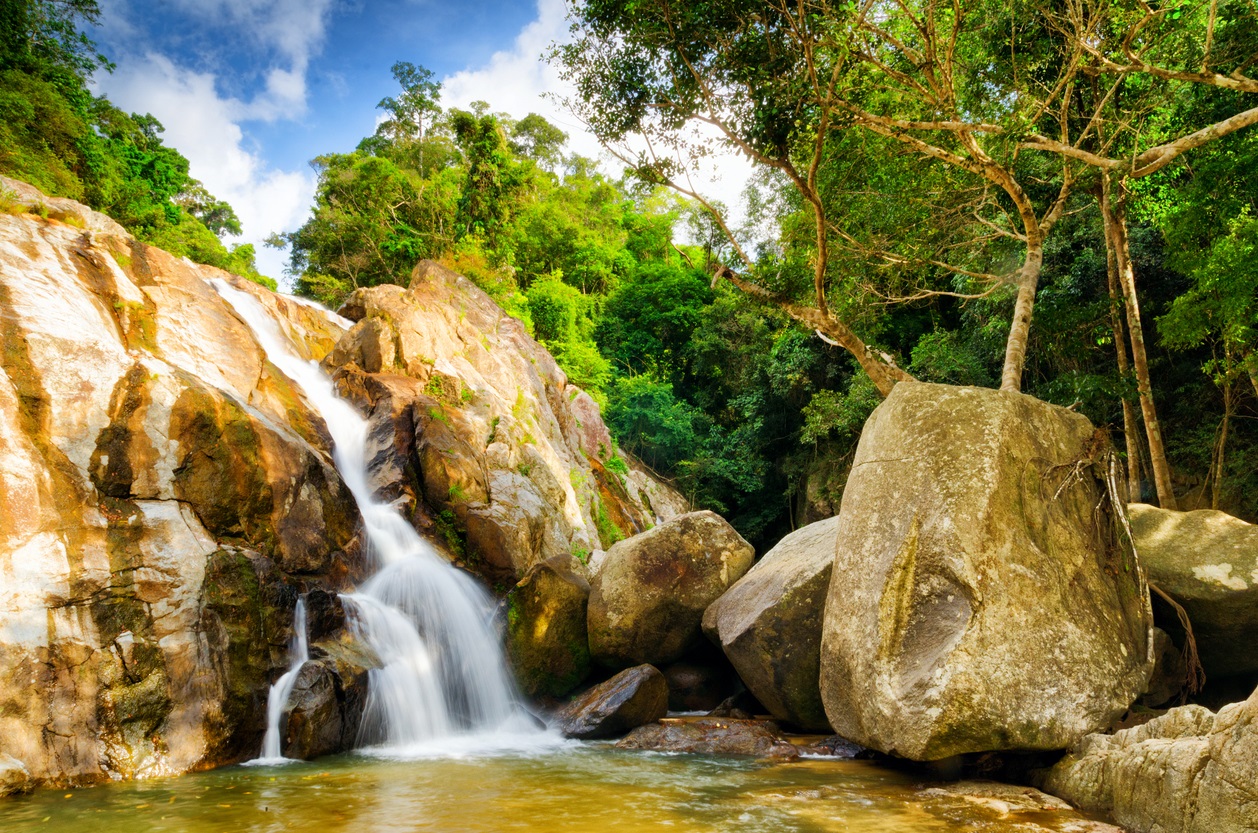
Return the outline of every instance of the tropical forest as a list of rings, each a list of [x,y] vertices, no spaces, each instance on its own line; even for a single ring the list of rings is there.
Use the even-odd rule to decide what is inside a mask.
[[[573,0],[551,4],[562,23],[526,60],[555,85],[541,98],[467,98],[467,75],[418,49],[385,58],[381,98],[344,84],[339,96],[368,114],[359,135],[307,136],[309,197],[290,223],[255,238],[212,180],[220,174],[165,138],[188,129],[110,100],[135,95],[123,5],[86,0],[0,0],[0,816],[19,829],[279,830],[308,823],[404,830],[635,830],[1258,833],[1258,58],[1258,8],[1252,0]],[[353,10],[321,17],[328,54]],[[279,18],[286,39],[316,12]]]

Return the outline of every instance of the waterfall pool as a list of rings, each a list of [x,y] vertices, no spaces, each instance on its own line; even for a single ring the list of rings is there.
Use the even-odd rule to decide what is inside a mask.
[[[6,833],[78,829],[94,833],[272,831],[452,831],[545,831],[551,833],[676,830],[691,833],[746,831],[753,833],[934,833],[940,831],[1011,833],[1118,831],[1067,810],[1021,808],[1009,797],[1026,791],[998,784],[994,795],[857,760],[811,759],[788,763],[616,750],[608,744],[567,742],[548,750],[452,756],[403,760],[355,754],[276,766],[238,766],[172,778],[107,784],[71,790],[46,789],[0,802]]]

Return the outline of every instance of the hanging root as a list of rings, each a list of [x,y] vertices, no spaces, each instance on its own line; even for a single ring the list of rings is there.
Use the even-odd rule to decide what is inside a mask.
[[[1155,584],[1151,583],[1149,588],[1173,608],[1185,633],[1185,643],[1182,654],[1186,671],[1186,679],[1178,698],[1179,705],[1185,703],[1189,697],[1201,691],[1206,681],[1206,675],[1199,659],[1196,640],[1190,619],[1183,607],[1168,594]]]

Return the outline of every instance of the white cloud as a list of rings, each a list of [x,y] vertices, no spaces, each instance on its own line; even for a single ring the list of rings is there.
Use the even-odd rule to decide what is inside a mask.
[[[244,232],[241,240],[256,245],[260,269],[266,274],[279,277],[287,260],[283,253],[262,247],[261,242],[270,233],[294,229],[303,223],[317,183],[310,171],[286,172],[269,167],[259,154],[246,149],[241,123],[257,105],[223,97],[217,92],[215,75],[183,69],[164,56],[152,53],[122,60],[113,74],[98,79],[101,89],[121,109],[155,115],[166,128],[162,141],[189,158],[191,175],[202,181],[211,193],[232,205],[241,221]]]
[[[575,95],[575,89],[561,78],[558,68],[545,62],[542,57],[555,44],[570,41],[565,0],[538,0],[538,18],[522,30],[510,49],[495,53],[485,66],[460,72],[443,79],[442,102],[445,106],[466,107],[476,100],[488,101],[493,111],[504,111],[519,119],[533,111],[545,117],[569,134],[569,150],[591,158],[602,159],[605,172],[618,177],[624,166],[605,153],[598,141],[572,114],[562,108],[558,101]],[[704,197],[721,201],[731,208],[733,226],[741,223],[744,214],[742,192],[753,171],[753,164],[740,154],[731,152],[714,156],[699,170],[692,172],[691,183]]]
[[[233,206],[243,225],[242,241],[255,244],[261,272],[280,278],[287,261],[287,254],[260,245],[270,233],[298,228],[306,218],[317,181],[311,171],[282,171],[269,166],[261,154],[248,148],[242,126],[243,122],[289,120],[302,116],[307,110],[307,73],[311,59],[321,47],[334,0],[277,0],[261,4],[253,0],[172,0],[178,11],[202,23],[201,37],[211,40],[226,31],[250,44],[262,56],[251,64],[265,66],[264,87],[248,101],[224,95],[215,70],[196,71],[169,55],[150,52],[142,55],[127,51],[126,46],[143,41],[129,0],[104,0],[102,38],[119,53],[116,72],[95,78],[100,90],[124,110],[153,114],[167,128],[162,140],[189,159],[191,175],[203,182],[210,192]],[[208,53],[197,51],[194,58],[205,61]]]

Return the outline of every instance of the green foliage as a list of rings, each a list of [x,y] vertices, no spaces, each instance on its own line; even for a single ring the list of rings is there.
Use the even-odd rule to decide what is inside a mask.
[[[252,247],[226,248],[217,234],[240,234],[239,222],[229,205],[212,197],[188,172],[188,159],[161,142],[162,125],[151,115],[127,114],[88,90],[87,78],[94,70],[111,67],[77,26],[98,21],[99,9],[94,0],[5,0],[0,3],[0,172],[30,183],[49,195],[76,199],[111,216],[140,239],[201,263],[216,266],[274,287],[274,282],[257,274]]]

